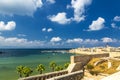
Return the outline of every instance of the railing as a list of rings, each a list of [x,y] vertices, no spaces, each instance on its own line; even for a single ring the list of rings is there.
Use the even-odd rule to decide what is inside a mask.
[[[79,71],[78,71],[67,74],[56,77],[50,78],[45,80],[81,80],[83,77],[83,71],[81,70]]]
[[[38,75],[28,77],[24,78],[17,79],[20,80],[44,80],[54,77],[64,75],[68,73],[68,71],[67,70],[63,70],[61,71],[51,72],[49,73]]]

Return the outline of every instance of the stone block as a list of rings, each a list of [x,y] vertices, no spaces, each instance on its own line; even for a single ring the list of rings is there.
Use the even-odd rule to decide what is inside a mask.
[[[69,73],[81,70],[83,67],[83,66],[81,62],[76,62],[78,63],[73,63],[69,65],[67,69],[68,70],[68,74]]]

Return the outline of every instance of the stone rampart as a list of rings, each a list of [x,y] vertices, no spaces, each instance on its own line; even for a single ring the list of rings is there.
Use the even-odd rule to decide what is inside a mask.
[[[86,64],[90,59],[95,58],[105,57],[109,57],[109,53],[105,53],[103,54],[95,54],[91,55],[93,54],[89,55],[85,55],[75,56],[71,56],[71,63],[83,62],[81,63]]]
[[[76,62],[78,63],[73,63],[69,65],[67,69],[68,70],[68,74],[69,73],[81,70],[82,68],[83,70],[83,67],[81,63],[82,62]]]
[[[69,69],[67,69],[69,73],[77,71],[84,69],[84,66],[93,58],[107,57],[109,57],[109,54],[105,53],[107,54],[101,54],[87,55],[73,56],[71,56],[71,63],[68,68]]]
[[[109,53],[110,57],[120,57],[120,52],[111,52]]]
[[[79,71],[78,71],[71,73],[60,76],[48,79],[46,80],[81,80],[82,77],[83,79],[83,71],[81,70]]]
[[[71,63],[68,68],[69,69],[55,72],[53,72],[40,75],[30,76],[31,77],[21,78],[17,80],[81,80],[81,78],[82,78],[84,74],[83,75],[84,71],[83,73],[84,69],[84,66],[93,58],[105,57],[109,57],[109,54],[95,54],[93,55],[85,55],[75,56],[71,56]]]
[[[59,71],[48,73],[43,74],[39,75],[32,76],[24,78],[17,79],[20,80],[44,80],[54,77],[67,74],[69,72],[66,70],[61,70],[63,71]]]

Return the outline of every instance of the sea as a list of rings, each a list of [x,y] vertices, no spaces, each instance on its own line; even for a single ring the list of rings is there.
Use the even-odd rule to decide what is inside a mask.
[[[70,63],[70,56],[74,55],[76,54],[68,53],[67,50],[69,49],[1,49],[0,52],[0,80],[17,80],[19,77],[18,72],[17,74],[16,67],[20,65],[21,65],[29,67],[33,70],[33,73],[30,75],[35,75],[39,74],[36,70],[37,65],[42,64],[45,66],[45,70],[44,73],[51,72],[51,70],[49,66],[49,63],[52,61],[56,62],[57,65],[60,65],[64,67],[65,62],[66,63]]]

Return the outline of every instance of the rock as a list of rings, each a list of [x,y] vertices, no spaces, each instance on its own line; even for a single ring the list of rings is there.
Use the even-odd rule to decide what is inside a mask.
[[[94,66],[96,66],[102,63],[108,61],[106,60],[102,59],[94,63]]]
[[[110,61],[108,59],[108,69],[111,68],[112,65]]]
[[[119,71],[120,69],[120,65],[115,69]]]

